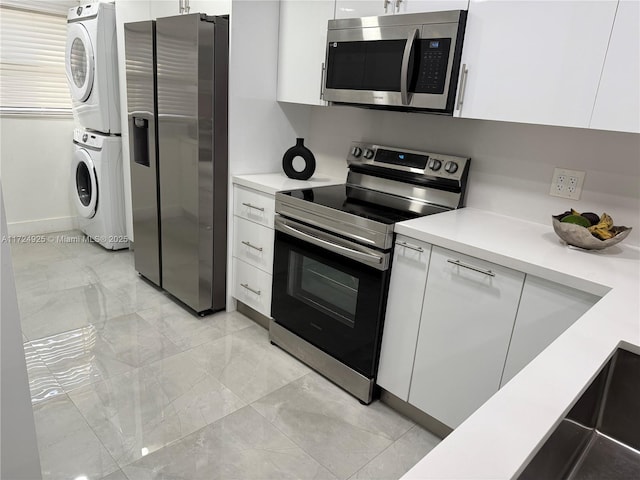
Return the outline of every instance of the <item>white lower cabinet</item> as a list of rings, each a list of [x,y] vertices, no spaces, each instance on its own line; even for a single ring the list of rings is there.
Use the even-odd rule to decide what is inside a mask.
[[[274,247],[274,230],[239,217],[235,217],[234,222],[234,237],[233,256],[242,260],[268,273],[272,274]]]
[[[234,188],[234,215],[265,226],[273,229],[274,224],[275,206],[275,197],[266,193],[241,186],[236,185]]]
[[[377,380],[379,385],[404,401],[408,401],[413,366],[423,301],[424,292],[432,245],[398,235],[395,244],[392,273],[390,283]]]
[[[598,301],[599,297],[505,267],[399,235],[396,239],[377,381],[381,387],[451,428],[458,426]]]
[[[597,302],[600,298],[594,295],[539,278],[534,276],[528,275],[525,281],[514,329],[500,386],[504,385]]]
[[[270,318],[271,312],[272,276],[265,272],[246,263],[238,258],[233,258],[233,297],[266,316]]]
[[[451,428],[455,428],[498,390],[525,276],[520,272],[448,250],[433,246],[425,293],[409,397],[409,402]]]
[[[274,195],[269,194],[234,184],[233,264],[233,277],[232,296],[265,316],[270,317],[271,311],[272,274],[274,249],[274,231],[273,227],[275,203]]]

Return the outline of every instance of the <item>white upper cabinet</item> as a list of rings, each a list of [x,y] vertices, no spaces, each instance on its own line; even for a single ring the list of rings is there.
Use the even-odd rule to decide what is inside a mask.
[[[231,0],[187,0],[190,8],[190,13],[205,13],[208,15],[229,15],[231,12]]]
[[[468,70],[461,111],[456,111],[456,115],[469,118],[588,128],[617,6],[617,0],[581,1],[531,1],[470,0],[462,61]],[[634,21],[637,29],[637,16]]]
[[[468,10],[469,0],[397,0],[395,6],[395,12],[400,14],[407,13],[433,12],[437,11],[458,10]]]
[[[398,14],[454,10],[466,10],[468,7],[469,0],[360,0],[336,0],[335,18],[353,18],[369,16],[379,16],[400,13]]]
[[[326,44],[328,21],[333,19],[335,2],[331,0],[304,0],[285,0],[280,3],[279,47],[278,66],[277,101],[314,105],[325,105],[320,97],[322,84],[323,68],[326,52]]]
[[[590,127],[599,129],[640,133],[640,131],[640,2],[636,0],[621,0],[617,11],[596,100]]]
[[[394,13],[394,0],[335,0],[335,19],[348,18],[353,18],[371,16],[379,16]]]
[[[230,14],[231,10],[231,0],[151,0],[149,3],[152,18],[157,18],[177,15],[188,12],[185,10],[181,11],[181,7],[188,7],[189,13],[205,13],[209,15],[223,15]]]

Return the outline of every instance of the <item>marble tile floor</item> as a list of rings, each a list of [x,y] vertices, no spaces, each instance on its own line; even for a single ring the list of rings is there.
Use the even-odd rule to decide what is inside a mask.
[[[130,251],[108,252],[76,232],[61,232],[45,243],[11,245],[38,442],[44,479],[64,480],[327,479],[397,479],[435,446],[439,439],[378,401],[367,407],[269,342],[266,330],[237,312],[222,312],[202,318],[191,314],[136,274]]]

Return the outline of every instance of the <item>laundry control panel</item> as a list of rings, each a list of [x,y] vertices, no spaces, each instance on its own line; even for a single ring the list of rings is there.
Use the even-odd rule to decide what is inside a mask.
[[[67,21],[72,21],[84,19],[87,19],[98,16],[99,7],[99,3],[95,3],[93,4],[88,4],[72,7],[68,10]]]
[[[104,136],[97,133],[80,128],[76,128],[74,131],[74,143],[82,145],[90,148],[101,149],[103,145],[104,141]]]

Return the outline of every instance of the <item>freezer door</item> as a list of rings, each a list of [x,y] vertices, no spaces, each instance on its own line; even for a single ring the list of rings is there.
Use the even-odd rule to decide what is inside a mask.
[[[228,20],[218,17],[205,17],[198,14],[159,18],[156,23],[159,151],[162,271],[163,288],[195,311],[200,312],[224,308],[226,272],[227,121]]]
[[[124,24],[126,71],[128,123],[134,238],[134,250],[135,268],[142,275],[161,287],[160,231],[158,206],[158,176],[155,107],[155,49],[154,40],[155,22],[151,21]]]

